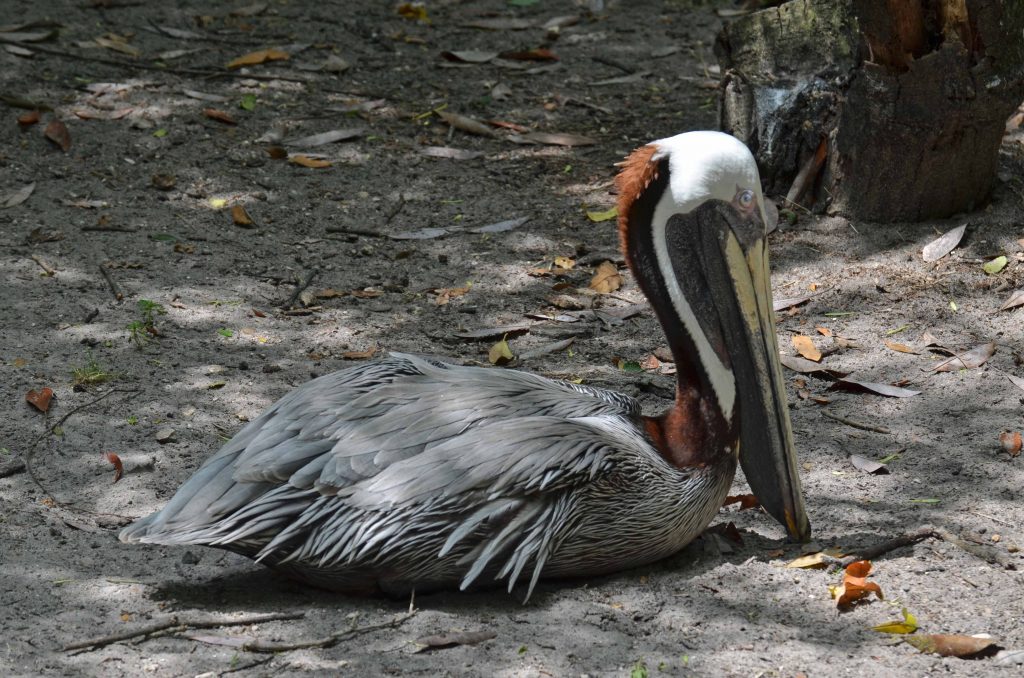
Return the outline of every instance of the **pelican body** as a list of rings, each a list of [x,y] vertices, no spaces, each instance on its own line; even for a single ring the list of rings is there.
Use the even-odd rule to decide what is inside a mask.
[[[649,563],[678,551],[704,530],[722,505],[739,462],[762,505],[797,539],[807,539],[810,529],[803,505],[779,361],[771,299],[762,194],[755,161],[742,142],[718,132],[691,132],[651,143],[628,156],[617,179],[619,230],[626,259],[662,326],[677,365],[676,401],[661,417],[644,417],[636,400],[617,393],[510,370],[460,366],[399,353],[313,380],[289,393],[244,428],[194,474],[162,510],[126,527],[119,537],[126,542],[208,545],[236,551],[317,586],[350,593],[403,592],[504,583],[509,590],[525,582],[527,599],[540,578],[597,575]]]

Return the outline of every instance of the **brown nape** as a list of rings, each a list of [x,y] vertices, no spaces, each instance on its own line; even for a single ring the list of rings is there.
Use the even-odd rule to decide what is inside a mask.
[[[628,261],[630,255],[627,246],[627,232],[629,228],[629,216],[632,205],[646,188],[658,177],[658,170],[659,164],[653,161],[653,157],[659,148],[651,143],[635,150],[619,165],[621,169],[614,182],[618,191],[617,211],[620,240],[620,246]]]

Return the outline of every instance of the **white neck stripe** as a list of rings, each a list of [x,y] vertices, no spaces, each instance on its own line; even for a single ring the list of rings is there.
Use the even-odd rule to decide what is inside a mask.
[[[736,396],[735,378],[731,370],[724,365],[710,344],[679,285],[671,258],[668,252],[666,232],[668,221],[674,214],[689,211],[676,204],[670,191],[666,190],[657,203],[652,220],[652,238],[658,267],[662,274],[666,288],[673,306],[685,329],[696,345],[699,359],[704,368],[726,421],[731,422]]]

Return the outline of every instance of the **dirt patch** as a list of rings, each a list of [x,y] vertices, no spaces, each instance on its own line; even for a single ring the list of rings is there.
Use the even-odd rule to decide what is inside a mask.
[[[458,331],[528,323],[531,331],[509,339],[518,354],[573,336],[571,349],[540,355],[520,367],[634,394],[651,413],[666,407],[672,377],[622,371],[613,359],[643,360],[663,342],[650,312],[622,321],[544,322],[525,315],[552,312],[555,278],[529,275],[561,255],[577,260],[564,291],[582,305],[617,306],[640,300],[631,277],[612,300],[577,293],[603,258],[621,261],[613,221],[593,223],[584,214],[612,206],[613,164],[646,141],[715,124],[715,92],[707,75],[717,19],[712,9],[681,2],[618,3],[594,18],[568,3],[428,2],[429,24],[399,16],[390,3],[350,1],[339,7],[276,1],[240,17],[206,3],[10,2],[20,20],[59,20],[59,36],[30,59],[0,49],[0,92],[53,106],[37,125],[18,127],[16,107],[8,107],[0,131],[0,195],[36,183],[27,201],[1,211],[0,395],[10,408],[0,427],[0,622],[6,631],[0,661],[6,675],[187,675],[207,672],[501,675],[625,675],[641,661],[654,675],[977,674],[980,664],[923,655],[870,629],[908,606],[928,633],[990,633],[1011,650],[1024,648],[1020,573],[986,562],[945,541],[926,541],[877,560],[873,576],[888,597],[837,616],[826,588],[839,574],[780,568],[801,552],[766,515],[726,508],[718,522],[735,521],[744,543],[708,536],[656,566],[589,581],[543,582],[528,605],[500,592],[417,597],[414,618],[327,647],[264,655],[169,635],[68,653],[63,645],[170,619],[302,612],[303,617],[199,633],[290,643],[395,620],[410,601],[352,599],[298,586],[238,557],[215,550],[124,546],[115,539],[118,523],[156,510],[225,438],[292,387],[350,363],[343,356],[376,348],[486,362],[491,341],[465,341]],[[935,523],[985,543],[1021,568],[1023,462],[1000,450],[999,433],[1021,429],[1024,394],[1005,375],[1021,376],[1022,311],[995,312],[1021,281],[1021,145],[1013,141],[1001,156],[1006,182],[983,210],[944,222],[882,226],[803,216],[772,236],[775,297],[815,296],[793,313],[780,313],[780,343],[789,354],[791,334],[813,335],[827,365],[871,382],[904,382],[922,395],[898,399],[832,389],[831,379],[787,373],[808,508],[818,544],[857,547]],[[433,110],[522,125],[527,131],[590,137],[595,145],[516,144],[508,127],[491,127],[494,137],[467,133],[443,123]],[[994,340],[997,353],[979,369],[931,373],[939,357],[925,349],[924,331],[958,352]],[[492,631],[494,640],[414,655],[416,638],[456,631]],[[965,220],[971,224],[961,248],[933,265],[920,260],[921,246]],[[522,52],[540,48],[553,50],[560,60],[452,62],[441,51]],[[223,66],[239,56],[276,46],[292,57],[229,73]],[[283,145],[286,140],[344,128],[361,130],[354,138],[314,147]],[[867,475],[848,463],[848,455],[892,459],[889,475]],[[27,391],[47,386],[56,393],[47,419],[24,402]],[[312,168],[268,154],[270,146],[328,161],[331,167]],[[492,19],[528,19],[529,29],[482,30],[469,24]],[[72,141],[66,154],[42,133],[58,117]],[[818,395],[832,414],[891,431],[867,431],[822,416]],[[44,492],[17,465],[36,440],[34,468]],[[540,24],[566,14],[581,16],[554,36]],[[998,275],[983,273],[983,261],[1002,252],[1010,262]],[[490,234],[475,229],[528,215],[529,222]],[[105,451],[120,455],[126,475],[116,486]],[[427,147],[453,147],[469,160],[424,155]],[[230,207],[242,204],[253,224],[236,226]],[[426,229],[445,229],[438,237],[393,239]],[[905,343],[920,353],[893,352],[884,341]],[[101,265],[125,297],[116,302]],[[58,436],[41,435],[66,415]],[[153,301],[151,324],[138,300]]]

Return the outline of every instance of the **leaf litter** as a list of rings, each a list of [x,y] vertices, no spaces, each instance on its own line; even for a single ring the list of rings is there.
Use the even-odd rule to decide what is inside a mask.
[[[922,251],[922,257],[924,261],[930,263],[938,260],[944,257],[955,249],[962,239],[969,224],[965,223],[945,233],[925,246]]]
[[[867,580],[872,568],[871,563],[865,559],[848,564],[845,569],[842,582],[837,586],[830,586],[830,592],[839,609],[848,609],[855,603],[869,596],[873,592],[879,600],[884,600],[884,595],[879,585],[875,582]]]

